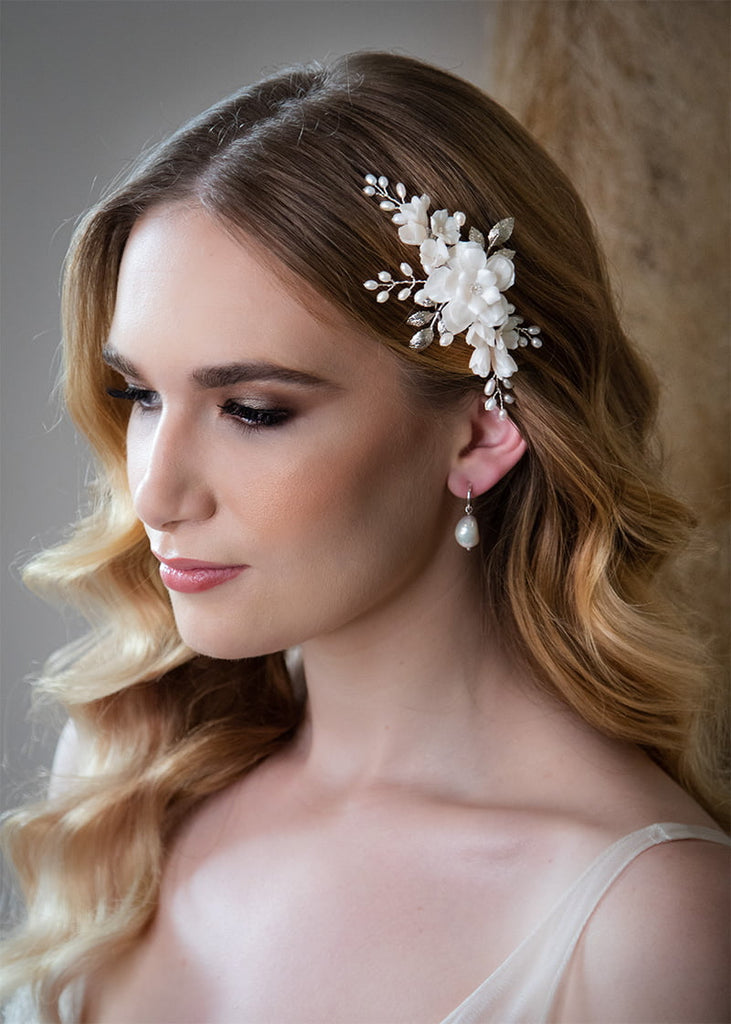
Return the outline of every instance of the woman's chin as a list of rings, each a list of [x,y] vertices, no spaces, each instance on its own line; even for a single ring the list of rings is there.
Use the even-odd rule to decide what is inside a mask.
[[[261,637],[247,637],[244,631],[232,633],[228,631],[206,630],[187,628],[185,623],[178,623],[178,632],[184,643],[198,654],[219,660],[227,660],[234,661],[261,656],[283,650],[290,645],[276,637],[266,639]]]

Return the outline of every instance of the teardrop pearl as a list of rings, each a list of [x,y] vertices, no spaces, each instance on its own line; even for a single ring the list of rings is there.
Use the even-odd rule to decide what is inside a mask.
[[[464,548],[469,550],[475,547],[479,544],[479,531],[477,521],[473,515],[464,515],[458,522],[455,529],[455,538],[458,544]]]

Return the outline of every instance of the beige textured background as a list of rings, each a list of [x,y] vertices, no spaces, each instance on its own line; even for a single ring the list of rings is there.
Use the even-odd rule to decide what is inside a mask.
[[[693,602],[707,628],[722,671],[729,667],[729,391],[731,304],[729,193],[730,156],[729,145],[731,4],[714,0],[507,0],[498,4],[492,62],[492,93],[538,136],[576,184],[589,205],[607,252],[627,329],[657,369],[663,389],[660,424],[672,485],[701,518],[697,546],[687,559]]]

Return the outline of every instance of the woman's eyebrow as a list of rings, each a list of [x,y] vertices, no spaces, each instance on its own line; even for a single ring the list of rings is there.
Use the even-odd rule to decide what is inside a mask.
[[[192,372],[190,376],[191,381],[202,389],[217,389],[241,383],[264,380],[271,380],[309,387],[339,388],[339,386],[330,381],[312,374],[261,361],[235,362],[215,366],[202,367]],[[110,346],[105,346],[102,352],[103,361],[113,369],[125,376],[140,380],[144,377],[131,362]]]
[[[105,346],[102,350],[102,359],[104,363],[124,376],[141,379],[140,375],[132,363],[110,346]]]
[[[309,387],[337,387],[333,383],[315,375],[265,362],[254,361],[252,362],[236,362],[197,369],[191,375],[192,381],[203,389],[216,389],[240,383],[261,380],[274,380]]]

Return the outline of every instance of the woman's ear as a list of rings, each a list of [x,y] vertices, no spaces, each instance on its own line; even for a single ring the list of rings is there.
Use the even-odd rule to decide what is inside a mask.
[[[514,422],[508,417],[501,419],[497,410],[487,412],[484,408],[484,398],[480,398],[469,410],[469,440],[456,452],[448,479],[449,490],[457,497],[466,497],[469,486],[474,496],[478,496],[492,488],[521,458],[526,449],[526,444]],[[467,436],[466,429],[462,441]]]

